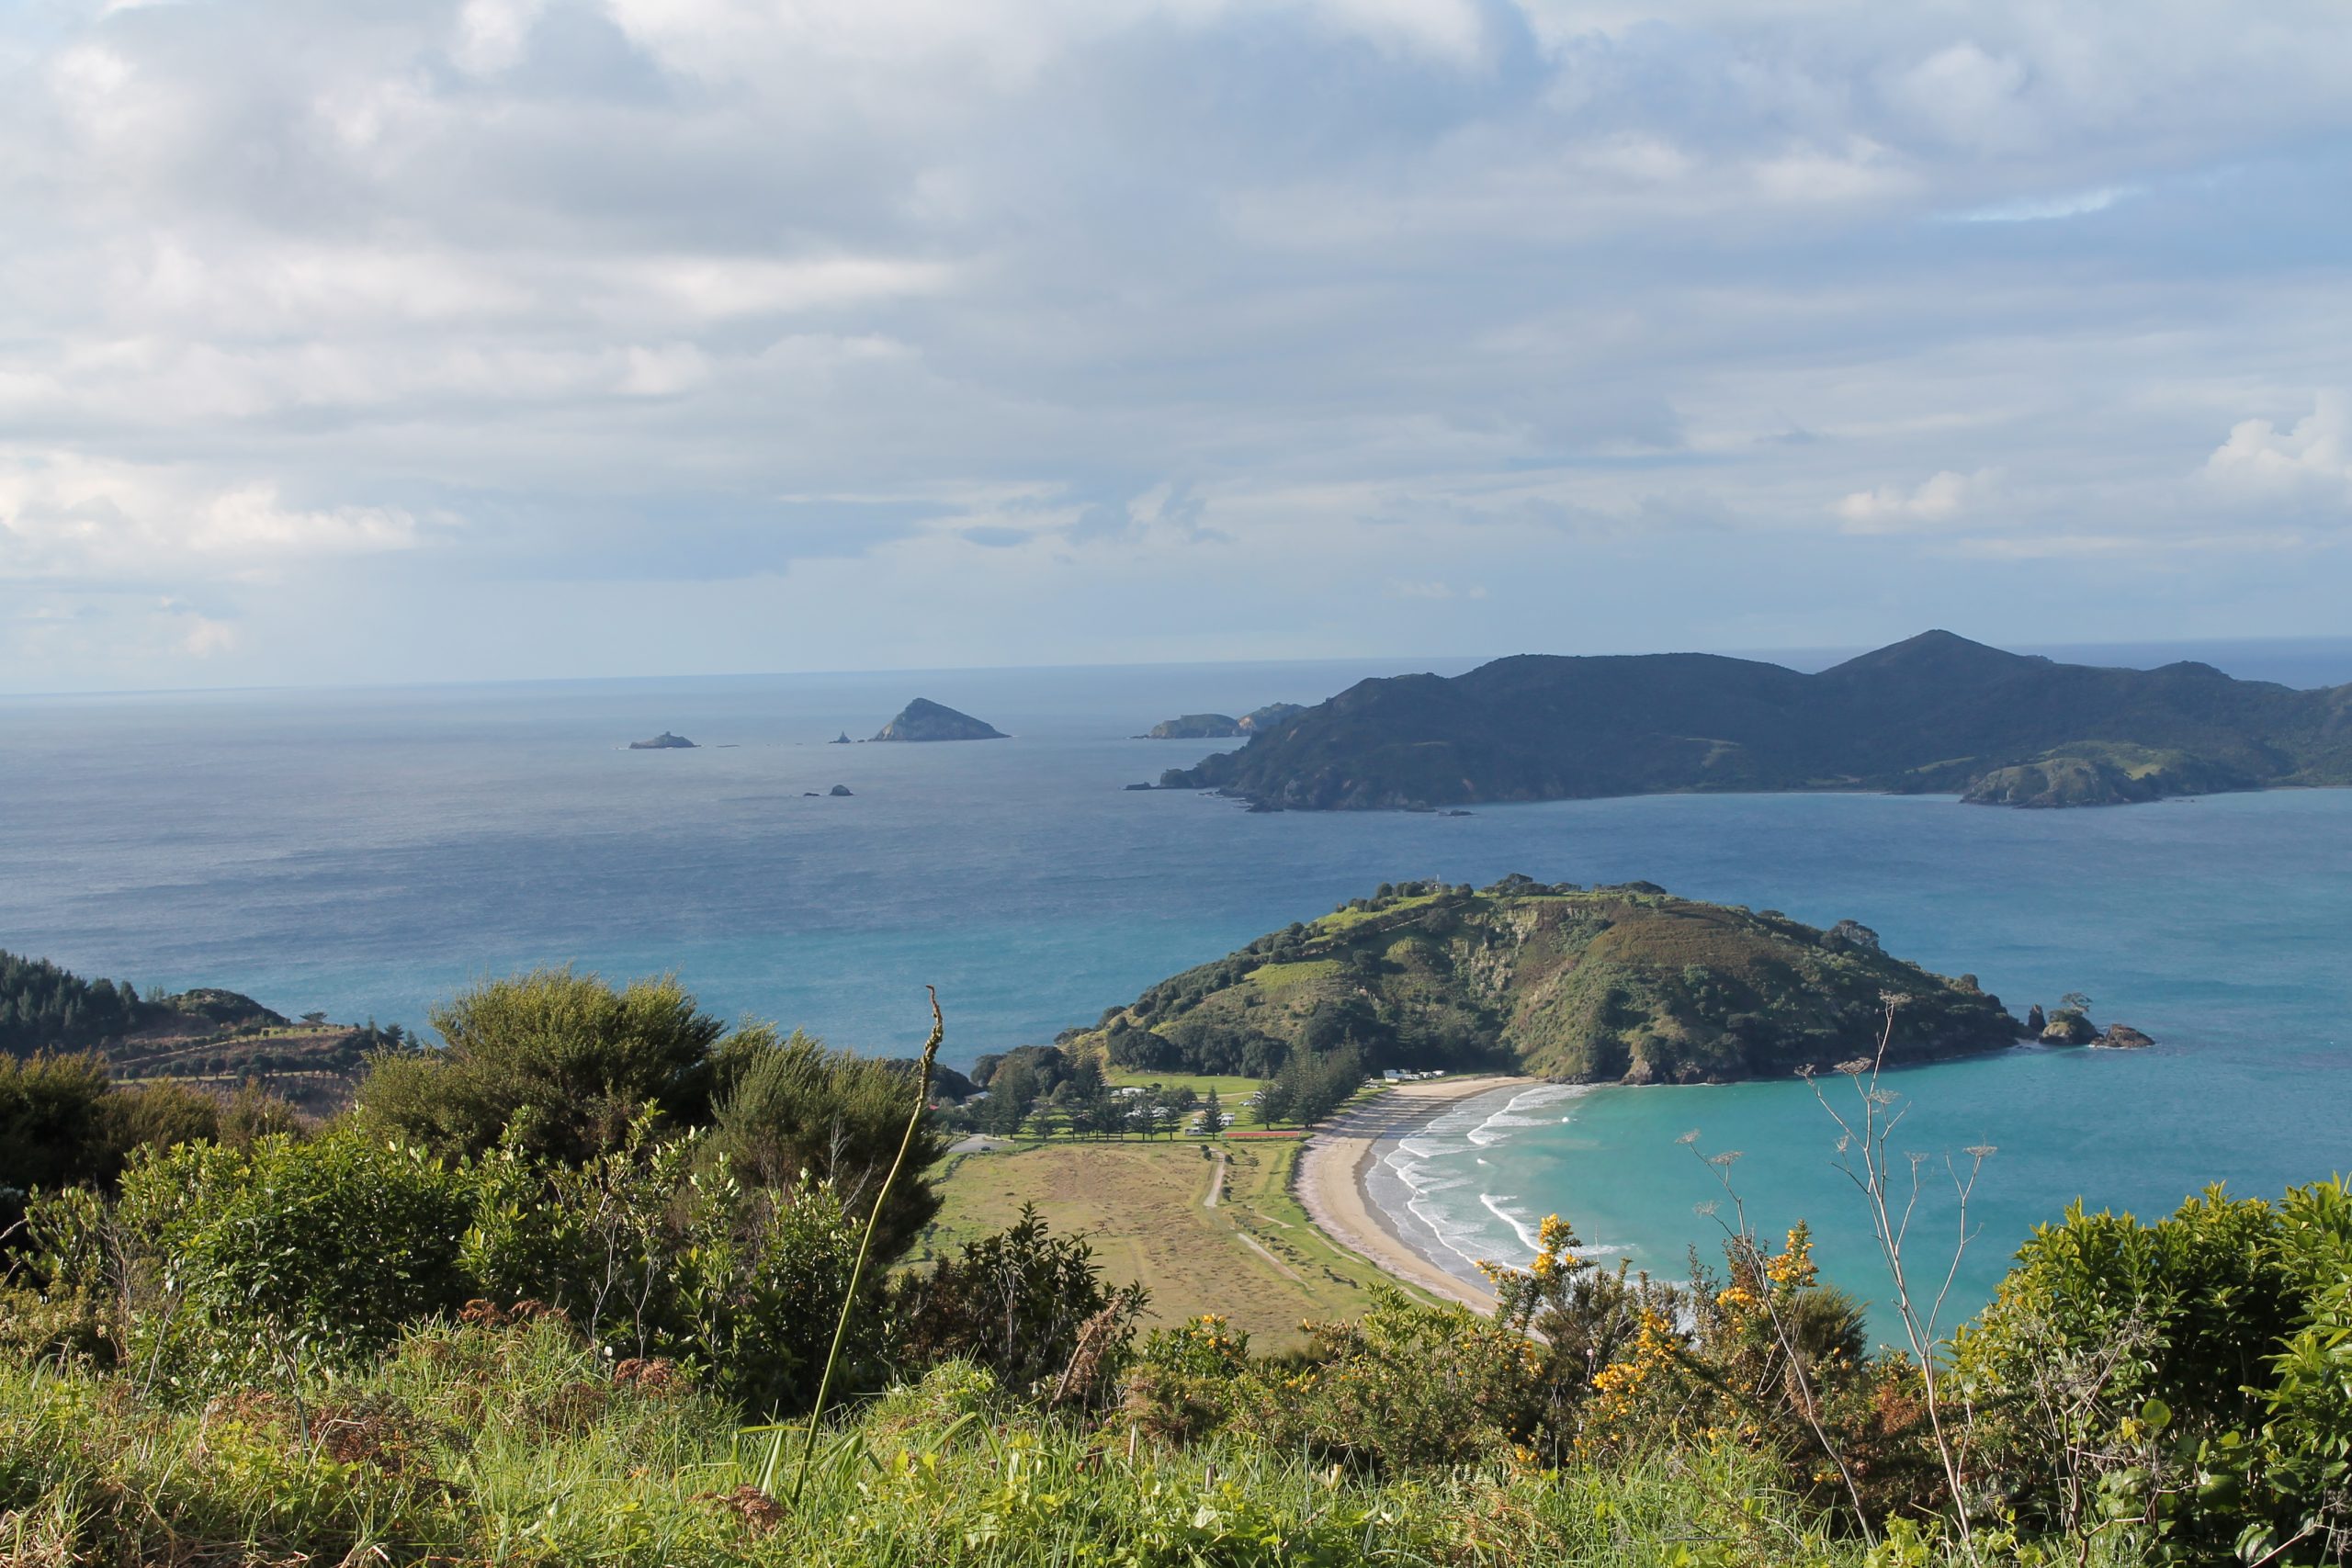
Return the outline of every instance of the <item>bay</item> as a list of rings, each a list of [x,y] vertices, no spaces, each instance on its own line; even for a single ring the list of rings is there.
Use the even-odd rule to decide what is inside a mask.
[[[0,700],[0,945],[151,986],[225,985],[288,1011],[422,1024],[435,1002],[478,977],[566,962],[615,978],[674,971],[716,1011],[771,1019],[868,1052],[905,1053],[922,1039],[923,984],[940,986],[955,1062],[1089,1021],[1161,976],[1395,879],[1485,883],[1510,872],[1583,883],[1647,878],[1687,895],[1873,926],[1891,950],[1945,972],[1970,971],[2018,1010],[2075,989],[2160,1042],[2147,1053],[2019,1051],[1898,1075],[1914,1109],[1896,1146],[1927,1154],[1994,1144],[1975,1212],[1984,1229],[1958,1292],[1973,1306],[2026,1227],[2076,1198],[2154,1213],[2211,1180],[2265,1193],[2344,1168],[2352,1086],[2343,1022],[2352,1004],[2352,792],[2286,792],[2041,815],[1962,807],[1947,797],[1669,797],[1481,808],[1469,816],[1255,815],[1194,794],[1123,790],[1216,748],[1131,738],[1173,714],[1319,699],[1366,675],[1471,664],[1471,660],[747,678]],[[1721,1194],[1690,1148],[1743,1151],[1734,1175],[1760,1224],[1812,1220],[1834,1276],[1875,1291],[1869,1245],[1829,1161],[1834,1131],[1806,1085],[1781,1082],[1704,1089],[1601,1089],[1439,1131],[1421,1149],[1425,1242],[1442,1257],[1511,1256],[1530,1218],[1557,1210],[1590,1242],[1670,1273],[1716,1230],[1694,1207]],[[867,735],[918,694],[980,715],[1013,740],[928,746],[825,745],[839,731]],[[2352,649],[2260,648],[2193,651],[2244,674],[2343,680]],[[628,752],[624,743],[668,728],[702,743],[695,751]]]

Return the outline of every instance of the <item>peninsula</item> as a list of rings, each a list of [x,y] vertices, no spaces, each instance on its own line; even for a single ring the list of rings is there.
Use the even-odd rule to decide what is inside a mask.
[[[1353,1049],[1363,1067],[1496,1072],[1576,1082],[1719,1082],[1829,1067],[1878,1052],[1887,995],[1901,996],[1886,1059],[1908,1063],[2003,1048],[2019,1039],[2020,1024],[1969,975],[1949,979],[1884,953],[1874,931],[1849,920],[1822,931],[1780,914],[1678,897],[1649,883],[1586,888],[1513,876],[1482,890],[1418,882],[1391,886],[1166,980],[1058,1042],[1067,1055],[1098,1055],[1116,1070],[1264,1077]]]
[[[879,742],[915,742],[1003,739],[1008,737],[984,721],[920,696],[911,702],[871,739]]]
[[[1422,674],[1368,680],[1256,736],[1244,747],[1163,774],[1161,787],[1218,790],[1263,809],[1430,809],[1472,804],[1683,792],[1866,791],[1961,794],[1966,801],[2018,807],[2088,807],[2268,786],[2352,784],[2352,685],[2312,691],[2234,679],[2207,664],[2185,661],[2149,671],[2074,665],[2001,650],[1933,630],[1811,675],[1761,661],[1694,654],[1585,658],[1526,655],[1496,660],[1453,679]]]
[[[1237,718],[1225,714],[1208,713],[1189,714],[1159,723],[1138,739],[1224,739],[1259,734],[1306,710],[1301,705],[1275,702]]]

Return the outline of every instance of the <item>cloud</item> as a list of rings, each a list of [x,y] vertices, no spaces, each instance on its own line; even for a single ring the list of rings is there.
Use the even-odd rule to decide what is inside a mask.
[[[192,606],[167,596],[158,601],[155,608],[177,630],[176,644],[179,650],[195,659],[205,659],[232,651],[242,643],[238,628],[229,621],[209,617]]]
[[[2352,398],[2338,389],[2317,393],[2312,411],[2282,433],[2269,419],[2249,419],[2233,425],[2227,439],[2206,460],[2203,476],[2226,493],[2260,500],[2352,504]]]
[[[1896,531],[1917,525],[1951,523],[1981,507],[1996,491],[1999,476],[1986,468],[1967,475],[1950,469],[1939,471],[1910,491],[1893,485],[1847,494],[1834,509],[1851,533],[1882,533]]]
[[[2054,220],[2104,211],[2125,199],[2142,193],[2137,186],[2107,186],[2054,197],[2015,200],[1952,214],[1952,221],[1977,223],[2008,223]]]
[[[1921,563],[1924,620],[1987,602],[1962,538],[2150,541],[2146,555],[2346,494],[2326,411],[2239,430],[2188,488],[2180,466],[2277,389],[2327,380],[2352,305],[2308,260],[2351,244],[2352,17],[2326,0],[2280,0],[2252,16],[2176,0],[2110,9],[1982,0],[1911,9],[1830,0],[432,0],[373,9],[259,0],[140,7],[93,3],[0,10],[0,571],[76,615],[0,647],[0,682],[170,681],[191,647],[153,607],[166,584],[236,636],[208,639],[204,679],[501,672],[523,658],[603,667],[616,645],[581,607],[612,586],[677,585],[635,653],[668,670],[901,658],[872,604],[964,628],[960,660],[1352,647],[1365,598],[1409,595],[1429,646],[1553,638],[1547,599],[1653,604],[1638,633],[1690,645],[1757,616],[1843,640],[1847,562]],[[768,593],[769,642],[737,640],[690,596]],[[537,633],[459,652],[458,604],[496,601]],[[1201,603],[1254,572],[1286,594],[1213,626]],[[303,615],[331,592],[340,614],[425,636],[322,638]],[[1031,606],[1021,628],[966,616],[959,575]],[[1786,574],[1679,592],[1695,553]],[[1050,612],[1045,588],[1120,612],[1084,632]],[[2302,574],[2352,590],[2352,565],[2314,546]]]
[[[91,459],[70,453],[0,453],[0,580],[150,581],[187,570],[253,580],[273,579],[309,561],[415,549],[428,532],[414,514],[400,507],[345,505],[309,508],[287,505],[275,482],[256,479],[216,489],[186,471]]]

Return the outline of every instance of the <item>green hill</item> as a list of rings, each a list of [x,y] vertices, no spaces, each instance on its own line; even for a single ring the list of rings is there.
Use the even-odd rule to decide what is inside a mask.
[[[2281,785],[2352,784],[2352,685],[2312,692],[2232,678],[2209,665],[2185,661],[2148,671],[2074,665],[2009,653],[1935,630],[1812,675],[1754,660],[1685,654],[1608,658],[1510,657],[1448,680],[1428,673],[1367,681],[1189,770],[1170,770],[1162,786],[1223,790],[1264,809],[1409,808],[1669,792],[1955,791],[1981,803],[2039,806],[2116,804],[2175,795]]]
[[[1238,953],[1161,981],[1091,1029],[1065,1032],[1065,1047],[1101,1051],[1114,1066],[1269,1077],[1292,1055],[1356,1047],[1369,1068],[1501,1068],[1566,1081],[1698,1082],[1780,1075],[1872,1055],[1883,1022],[1882,996],[1902,994],[1889,1059],[1917,1061],[2007,1046],[2019,1035],[2018,1023],[1968,976],[1951,980],[1882,953],[1874,932],[1848,921],[1825,932],[1776,913],[1678,898],[1649,884],[1585,889],[1513,877],[1483,891],[1411,883],[1258,940]]]

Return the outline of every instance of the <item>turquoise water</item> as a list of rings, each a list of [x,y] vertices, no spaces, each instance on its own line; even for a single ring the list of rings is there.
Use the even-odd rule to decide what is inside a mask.
[[[1627,803],[1656,809],[1653,880],[1819,919],[1852,909],[1896,952],[1944,971],[1972,970],[2017,1010],[2080,989],[2094,998],[2096,1017],[2134,1022],[2160,1042],[2144,1052],[2020,1047],[1995,1056],[1888,1074],[1905,1116],[1891,1148],[1928,1156],[1912,1269],[1942,1276],[1959,1230],[1946,1156],[1993,1145],[1973,1195],[1971,1224],[1980,1229],[1953,1291],[1962,1311],[1982,1303],[2028,1227],[2075,1200],[2153,1215],[2209,1181],[2256,1194],[2352,1168],[2352,1059],[2346,1025],[2352,1005],[2352,792],[2307,792],[2214,798],[2111,812],[2043,815],[1972,810],[1939,800],[1787,798]],[[1465,1107],[1407,1145],[1382,1195],[1431,1256],[1460,1271],[1468,1257],[1525,1258],[1532,1223],[1557,1211],[1601,1254],[1679,1278],[1691,1246],[1715,1257],[1730,1204],[1700,1155],[1739,1151],[1732,1179],[1758,1231],[1772,1235],[1800,1216],[1814,1224],[1831,1275],[1870,1297],[1885,1294],[1862,1206],[1836,1165],[1838,1128],[1807,1083],[1779,1081],[1710,1087],[1549,1091]],[[1836,1110],[1857,1113],[1853,1086],[1836,1078],[1820,1084]]]
[[[1419,662],[556,683],[426,690],[0,700],[0,946],[151,985],[223,984],[285,1010],[422,1024],[433,1001],[478,976],[566,961],[617,976],[673,970],[719,1012],[771,1018],[871,1052],[907,1052],[922,1039],[923,984],[941,987],[953,1060],[1053,1035],[1169,974],[1391,879],[1654,880],[1686,894],[1872,925],[1894,951],[1944,971],[1972,971],[2017,1009],[2077,988],[2163,1043],[2147,1054],[2025,1052],[1904,1075],[1918,1110],[1905,1147],[1998,1144],[1980,1192],[1985,1232],[1967,1287],[1980,1293],[2023,1228],[2075,1198],[2159,1210],[2208,1179],[2262,1192],[2344,1168],[2352,976],[2352,792],[2259,795],[2096,812],[2034,815],[1963,807],[1943,797],[1669,797],[1482,809],[1469,817],[1250,814],[1205,796],[1120,790],[1213,748],[1127,739],[1170,714],[1317,699],[1355,679]],[[1518,1220],[1558,1209],[1590,1240],[1670,1271],[1713,1225],[1691,1212],[1713,1189],[1679,1134],[1745,1152],[1735,1170],[1759,1223],[1812,1218],[1833,1271],[1867,1290],[1867,1258],[1830,1173],[1828,1123],[1800,1084],[1599,1091],[1428,1146],[1421,1206],[1462,1251],[1512,1256]],[[979,714],[1017,739],[969,745],[826,747],[837,730],[866,735],[918,694]],[[668,728],[706,744],[696,752],[627,752],[624,742]],[[853,799],[806,798],[842,782]]]

